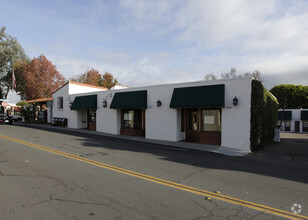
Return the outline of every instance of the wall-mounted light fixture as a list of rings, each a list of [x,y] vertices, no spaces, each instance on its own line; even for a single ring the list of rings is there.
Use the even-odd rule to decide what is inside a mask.
[[[69,107],[72,107],[72,102],[69,102]]]
[[[157,107],[160,107],[162,103],[159,99],[157,102]]]
[[[238,105],[238,98],[235,96],[233,99],[233,105],[236,106]]]
[[[106,108],[107,106],[107,100],[105,98],[102,103],[103,108]]]

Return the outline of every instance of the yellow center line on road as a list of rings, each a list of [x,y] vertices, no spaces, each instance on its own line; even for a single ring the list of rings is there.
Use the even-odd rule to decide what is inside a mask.
[[[24,145],[36,148],[42,150],[50,152],[73,159],[81,161],[90,164],[101,167],[128,175],[132,176],[157,183],[170,187],[175,188],[208,197],[234,204],[247,207],[253,209],[267,213],[268,213],[286,218],[299,220],[304,219],[308,220],[308,217],[296,214],[286,211],[259,204],[228,196],[196,188],[184,185],[170,181],[154,177],[140,173],[128,170],[118,167],[106,164],[78,156],[42,146],[21,140],[2,135],[0,133],[0,138],[1,138]]]

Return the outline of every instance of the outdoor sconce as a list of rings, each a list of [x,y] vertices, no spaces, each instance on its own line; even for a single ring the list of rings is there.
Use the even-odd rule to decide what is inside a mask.
[[[106,108],[107,106],[107,100],[105,100],[107,99],[103,100],[102,104],[103,108]]]
[[[157,102],[157,107],[160,107],[162,103],[159,99]]]
[[[69,107],[72,107],[72,102],[69,102]]]
[[[233,105],[236,106],[238,105],[238,100],[236,96],[233,98]]]

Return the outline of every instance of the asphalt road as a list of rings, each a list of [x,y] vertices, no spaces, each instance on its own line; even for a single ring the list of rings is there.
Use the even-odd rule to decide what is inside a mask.
[[[209,201],[207,196],[174,187],[170,183],[164,184],[146,180],[138,176],[123,172],[118,172],[113,169],[85,161],[94,161],[152,177],[211,192],[219,191],[223,195],[262,205],[289,212],[295,203],[301,205],[301,216],[308,216],[308,154],[303,153],[295,155],[285,150],[289,144],[295,149],[300,148],[302,152],[307,147],[308,140],[284,141],[259,152],[242,158],[232,157],[210,153],[190,150],[170,148],[163,146],[64,131],[42,130],[18,126],[0,125],[0,219],[285,219],[271,211],[261,211],[231,202],[213,198]],[[68,153],[67,155],[51,152],[53,150]],[[77,159],[69,155],[78,155],[82,160]],[[286,153],[276,152],[281,147]],[[36,147],[46,147],[49,149],[40,149]]]

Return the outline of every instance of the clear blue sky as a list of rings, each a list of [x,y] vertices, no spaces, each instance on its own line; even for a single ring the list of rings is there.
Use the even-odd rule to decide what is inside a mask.
[[[152,0],[94,1],[80,0],[30,1],[11,0],[1,2],[0,26],[7,26],[7,33],[16,37],[31,58],[44,54],[66,78],[82,73],[88,68],[94,68],[103,73],[109,70],[123,85],[138,86],[202,80],[206,74],[211,73],[218,75],[229,71],[231,67],[235,67],[239,74],[259,70],[264,78],[264,84],[268,89],[277,84],[288,83],[308,85],[308,1],[292,0],[275,1],[269,0],[252,1],[242,0],[184,0]]]

